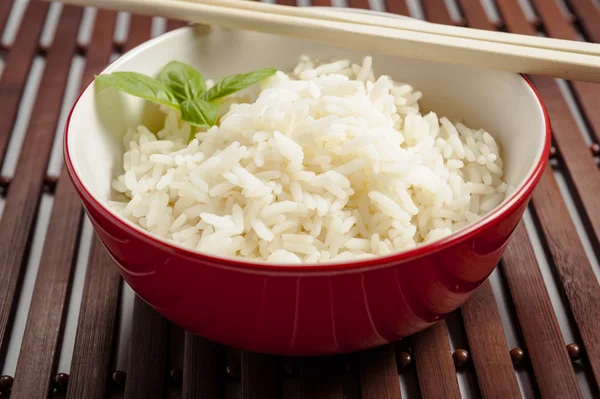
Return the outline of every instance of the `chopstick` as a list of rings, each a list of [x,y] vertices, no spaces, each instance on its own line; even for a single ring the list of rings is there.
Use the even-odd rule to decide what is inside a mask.
[[[309,18],[314,18],[326,21],[348,22],[357,24],[382,27],[441,35],[445,36],[500,43],[559,51],[600,56],[600,45],[592,43],[533,36],[491,31],[431,23],[415,19],[399,18],[393,18],[383,15],[363,13],[359,14],[353,13],[346,13],[319,7],[295,7],[282,5],[262,3],[257,1],[229,0],[174,0],[209,5],[221,6],[234,9],[264,12],[271,14]]]
[[[250,30],[293,37],[345,48],[469,66],[496,69],[520,73],[544,75],[567,79],[600,82],[600,56],[490,41],[478,40],[461,37],[447,36],[419,31],[400,29],[302,16],[271,13],[271,8],[253,10],[236,7],[224,7],[219,1],[212,4],[175,0],[61,0],[65,3],[98,7],[149,15],[154,15],[229,28]]]

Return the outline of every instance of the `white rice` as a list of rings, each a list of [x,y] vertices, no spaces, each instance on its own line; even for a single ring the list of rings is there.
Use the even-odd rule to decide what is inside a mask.
[[[502,181],[503,165],[498,145],[488,132],[472,129],[432,113],[421,115],[418,100],[423,96],[409,85],[395,82],[385,75],[375,79],[371,57],[366,57],[361,66],[345,60],[322,64],[303,56],[292,75],[280,72],[264,82],[254,98],[229,97],[219,125],[199,134],[187,145],[189,128],[174,111],[166,111],[164,129],[154,135],[144,126],[129,130],[124,139],[123,173],[113,181],[114,199],[109,204],[119,215],[155,234],[184,247],[212,254],[281,263],[326,262],[367,258],[404,250],[445,237],[488,213],[504,200],[507,185]]]

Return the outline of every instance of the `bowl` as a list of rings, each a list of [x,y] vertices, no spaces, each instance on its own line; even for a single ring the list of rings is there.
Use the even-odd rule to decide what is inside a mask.
[[[373,54],[375,71],[412,84],[425,94],[421,106],[478,128],[485,128],[494,135],[504,151],[505,179],[513,189],[502,204],[478,222],[444,239],[403,252],[370,260],[333,264],[278,265],[221,258],[191,251],[165,241],[120,218],[107,207],[111,192],[111,180],[121,168],[121,138],[126,128],[142,121],[149,126],[157,122],[155,108],[141,100],[110,89],[97,93],[91,83],[78,98],[68,119],[65,136],[65,161],[70,176],[96,231],[125,280],[141,298],[166,318],[192,332],[213,341],[255,352],[290,355],[317,355],[352,352],[389,343],[424,329],[460,306],[493,271],[524,211],[547,162],[550,142],[549,121],[543,105],[529,81],[522,75],[383,55]],[[154,75],[172,59],[196,65],[207,77],[215,78],[263,67],[291,70],[302,53],[318,57],[346,57],[357,61],[367,54],[279,36],[197,25],[180,29],[158,37],[128,52],[103,72],[134,71]]]

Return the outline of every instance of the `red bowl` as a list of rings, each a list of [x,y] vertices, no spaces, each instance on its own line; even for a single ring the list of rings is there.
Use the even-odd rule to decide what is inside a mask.
[[[106,201],[110,193],[110,180],[119,161],[114,127],[131,125],[130,115],[141,115],[143,104],[137,100],[115,94],[108,100],[99,99],[93,85],[88,86],[76,102],[68,119],[65,137],[65,159],[69,174],[97,233],[118,267],[123,277],[136,293],[166,318],[190,331],[216,342],[258,352],[291,355],[312,355],[350,352],[386,344],[424,329],[461,305],[495,268],[528,203],[533,189],[546,165],[550,143],[549,119],[541,101],[528,81],[518,75],[378,55],[374,60],[376,66],[386,62],[402,66],[409,81],[433,98],[432,105],[446,104],[447,113],[460,112],[476,125],[480,124],[498,135],[507,156],[507,179],[515,178],[514,190],[500,206],[476,223],[442,240],[389,256],[341,264],[313,265],[278,265],[226,259],[190,251],[155,237],[124,220],[108,209]],[[239,59],[251,59],[250,54],[262,51],[267,39],[279,51],[277,55],[261,54],[272,66],[289,69],[289,60],[301,54],[342,54],[356,59],[360,54],[258,33],[213,30],[208,34],[201,28],[184,28],[148,42],[119,59],[105,71],[123,70],[154,73],[172,58],[196,64],[209,76],[218,76],[249,69],[239,64],[225,67],[217,52],[222,40],[240,45]],[[434,76],[445,75],[444,87],[436,88],[418,74],[424,70]],[[189,49],[191,43],[218,59],[211,64]],[[481,88],[480,94],[469,90],[456,96],[456,89],[465,85]],[[102,107],[109,107],[108,120]]]

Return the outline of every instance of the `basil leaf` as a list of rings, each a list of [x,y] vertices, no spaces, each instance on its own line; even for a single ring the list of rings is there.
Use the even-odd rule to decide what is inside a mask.
[[[179,102],[193,99],[201,95],[206,89],[206,83],[204,78],[200,72],[191,66],[177,61],[172,61],[163,68],[158,77],[158,79],[168,87]]]
[[[95,78],[96,82],[113,87],[131,95],[138,97],[160,104],[168,106],[175,109],[179,109],[178,102],[167,86],[163,83],[157,80],[142,74],[133,72],[113,72],[115,73],[100,75]]]
[[[212,101],[244,89],[276,73],[275,69],[264,68],[245,74],[230,75],[222,79],[213,87],[203,94],[203,98],[208,101]]]
[[[211,127],[215,124],[218,114],[218,106],[200,98],[196,98],[191,100],[184,100],[181,104],[181,116],[183,121],[193,126],[207,129]]]

